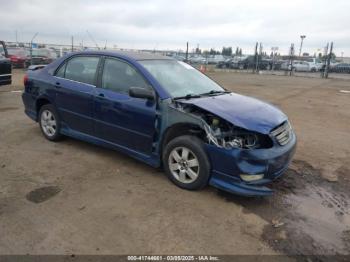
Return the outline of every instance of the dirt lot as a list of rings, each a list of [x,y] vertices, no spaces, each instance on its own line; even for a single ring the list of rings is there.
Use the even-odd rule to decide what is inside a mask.
[[[350,81],[218,72],[209,75],[230,90],[260,98],[279,106],[289,117],[298,137],[298,148],[294,161],[284,177],[271,186],[277,191],[271,198],[244,198],[227,194],[210,187],[198,192],[184,191],[171,184],[160,171],[147,166],[119,153],[68,138],[58,143],[51,143],[44,139],[37,125],[24,115],[20,92],[11,92],[22,89],[23,72],[15,70],[15,81],[11,87],[0,87],[0,254],[189,254],[350,254],[350,174],[349,170],[350,148],[350,94],[339,90],[350,90]]]

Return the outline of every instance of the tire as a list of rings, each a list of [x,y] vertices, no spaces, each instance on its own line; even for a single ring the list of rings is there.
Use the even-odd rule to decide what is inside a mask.
[[[60,133],[60,127],[61,129],[60,120],[56,110],[54,106],[50,104],[46,104],[41,107],[39,112],[39,116],[38,120],[40,128],[45,138],[51,141],[57,141],[59,140],[63,137]]]
[[[186,135],[184,136],[176,137],[166,145],[163,155],[163,164],[165,172],[169,179],[176,185],[181,188],[189,190],[197,190],[207,186],[210,175],[210,162],[204,148],[203,142],[195,136]],[[178,159],[176,159],[174,151],[178,153]],[[196,163],[196,159],[198,167],[196,167]],[[186,155],[186,149],[188,154]]]

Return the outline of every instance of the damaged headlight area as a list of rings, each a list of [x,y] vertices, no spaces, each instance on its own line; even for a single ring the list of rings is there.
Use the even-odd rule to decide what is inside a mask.
[[[177,102],[176,108],[196,116],[200,118],[203,122],[203,126],[205,133],[206,139],[209,144],[213,144],[219,147],[228,149],[235,148],[246,149],[269,148],[273,146],[272,140],[268,135],[264,135],[256,132],[251,131],[235,126],[227,121],[220,118],[215,115],[210,113],[191,105],[185,105]]]
[[[272,147],[272,141],[268,136],[260,134],[255,132],[249,131],[239,127],[237,127],[215,116],[209,115],[206,120],[207,125],[203,125],[207,136],[208,142],[213,144],[219,147],[227,148],[228,149],[232,148],[251,149],[264,148],[268,148]]]

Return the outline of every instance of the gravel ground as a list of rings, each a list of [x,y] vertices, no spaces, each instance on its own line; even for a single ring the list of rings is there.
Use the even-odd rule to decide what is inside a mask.
[[[298,137],[298,148],[294,161],[284,177],[271,186],[277,191],[271,198],[244,198],[224,193],[209,187],[197,192],[184,191],[171,184],[160,170],[154,169],[120,153],[67,138],[58,143],[49,142],[41,135],[38,125],[24,115],[21,97],[23,71],[15,70],[13,86],[0,87],[0,254],[203,254],[313,254],[320,255],[350,254],[350,174],[348,165],[350,157],[350,94],[339,90],[350,90],[350,81],[341,80],[216,72],[208,73],[211,77],[230,90],[262,99],[278,106],[289,116]]]

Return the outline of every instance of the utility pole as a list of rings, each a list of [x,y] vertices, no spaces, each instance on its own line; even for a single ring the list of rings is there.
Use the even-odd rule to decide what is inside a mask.
[[[71,52],[75,51],[74,50],[74,38],[75,37],[71,36]]]
[[[321,75],[323,79],[325,77],[325,73],[327,65],[327,56],[329,47],[329,43],[326,43],[328,44],[324,47],[323,58],[324,56],[323,67],[323,71],[321,71]]]
[[[278,50],[278,47],[271,47],[272,53],[272,63],[271,70],[275,70],[274,69],[275,58]]]
[[[327,78],[328,78],[328,76],[330,64],[331,59],[333,50],[333,42],[331,42],[330,49],[327,59],[326,67],[324,73],[324,77]]]
[[[299,57],[301,57],[302,48],[304,39],[306,38],[306,35],[302,35],[300,36],[301,40],[301,41],[299,53]]]
[[[18,45],[18,39],[17,28],[15,31],[16,44]]]
[[[294,45],[292,42],[290,49],[290,54],[289,52],[290,57],[288,58],[290,58],[289,63],[289,68],[290,66],[289,71],[290,71],[289,73],[290,77],[292,74],[293,66],[294,52],[295,54]]]
[[[30,64],[32,65],[33,64],[32,53],[33,46],[33,42],[35,38],[38,34],[38,33],[39,32],[35,33],[31,40],[30,45]]]
[[[258,50],[258,42],[256,43],[255,52],[255,72],[258,72],[259,70],[259,56],[262,56],[262,51],[263,47],[261,42],[260,41],[259,48],[259,53]]]
[[[254,59],[255,57],[255,67],[253,68],[253,72],[254,74],[257,69],[258,65],[258,42],[256,42],[255,49],[255,54],[254,52],[255,56]]]
[[[185,61],[188,62],[188,47],[189,45],[187,41],[186,46],[186,56]]]

